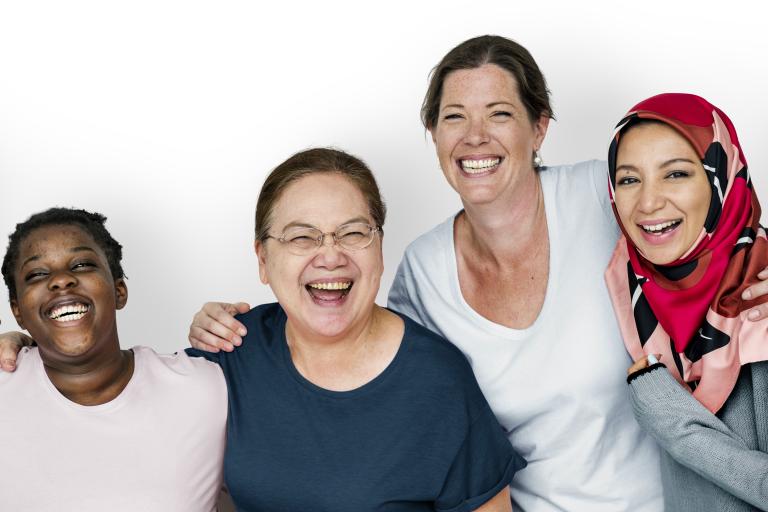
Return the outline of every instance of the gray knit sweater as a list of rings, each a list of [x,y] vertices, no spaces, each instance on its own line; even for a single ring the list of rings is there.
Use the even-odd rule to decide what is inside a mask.
[[[742,511],[768,510],[768,361],[743,366],[736,387],[723,407],[715,416],[702,406],[691,394],[682,388],[662,364],[657,364],[630,377],[630,397],[636,418],[640,425],[656,439],[662,448],[662,479],[664,483],[665,510],[669,512]]]

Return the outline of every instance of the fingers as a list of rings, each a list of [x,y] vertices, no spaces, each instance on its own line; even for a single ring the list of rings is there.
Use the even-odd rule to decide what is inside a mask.
[[[197,326],[214,334],[236,345],[240,345],[241,341],[240,337],[247,334],[245,326],[234,318],[235,314],[249,311],[251,306],[242,302],[233,304],[232,303],[206,303],[201,311],[196,314],[192,325]]]
[[[195,314],[189,332],[188,339],[193,347],[205,351],[216,352],[220,350],[231,351],[242,343],[242,336],[246,335],[246,330],[242,323],[234,319],[233,314],[250,311],[250,306],[246,303],[241,302],[233,304],[213,302],[209,302],[204,305],[201,311]]]
[[[634,364],[627,370],[627,374],[630,375],[636,372],[646,368],[651,365],[657,363],[661,359],[662,355],[660,354],[651,354],[653,355],[644,356],[636,360]]]
[[[198,327],[191,326],[188,338],[192,347],[204,351],[215,353],[221,350],[231,352],[235,347],[227,341],[212,334]]]
[[[239,314],[243,314],[248,312],[251,308],[249,304],[244,302],[237,302],[237,303],[230,305],[234,307],[235,311]]]
[[[13,372],[16,368],[17,354],[21,348],[21,345],[17,342],[8,337],[4,336],[0,338],[0,368],[4,371],[9,372]]]

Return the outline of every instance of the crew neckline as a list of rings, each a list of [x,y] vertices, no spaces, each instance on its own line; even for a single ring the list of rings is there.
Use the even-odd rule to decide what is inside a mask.
[[[99,414],[111,411],[121,407],[127,402],[134,393],[138,385],[137,383],[143,379],[144,370],[143,351],[144,347],[134,347],[130,349],[134,354],[134,367],[132,376],[122,391],[113,399],[103,404],[93,405],[83,405],[73,401],[66,397],[54,386],[45,370],[43,362],[37,347],[24,347],[29,353],[34,354],[32,363],[35,365],[35,371],[43,382],[47,390],[54,400],[61,405],[68,408],[87,413]]]
[[[399,317],[404,323],[404,330],[400,344],[393,358],[383,370],[369,381],[354,389],[345,391],[336,391],[321,387],[309,380],[300,373],[293,362],[288,345],[285,330],[287,317],[281,307],[281,313],[277,327],[280,337],[281,350],[285,367],[290,375],[298,384],[311,393],[334,399],[350,399],[364,395],[372,391],[386,381],[389,376],[396,370],[405,354],[410,349],[411,343],[407,340],[411,339],[410,332],[412,327],[408,318],[393,310],[385,308]]]

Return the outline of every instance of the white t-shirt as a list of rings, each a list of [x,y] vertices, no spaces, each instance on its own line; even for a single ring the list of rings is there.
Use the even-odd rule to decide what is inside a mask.
[[[607,195],[606,168],[604,162],[592,161],[569,166],[553,167],[540,171],[550,242],[550,269],[545,301],[537,320],[527,329],[512,329],[492,322],[471,309],[460,293],[453,237],[453,216],[413,242],[406,250],[389,295],[389,307],[410,316],[455,343],[469,359],[481,388],[516,451],[528,461],[529,466],[516,475],[511,488],[517,511],[532,512],[576,511],[595,512],[610,511],[655,512],[663,510],[657,445],[638,427],[629,405],[625,371],[632,362],[624,348],[602,276],[617,241],[618,231]]]
[[[46,374],[37,348],[24,348],[19,354],[18,370],[14,373],[0,372],[0,437],[3,441],[0,459],[0,509],[9,511],[148,512],[213,512],[221,485],[227,411],[227,392],[223,374],[218,366],[201,358],[190,358],[183,352],[173,355],[158,355],[148,347],[134,347],[135,361],[134,374],[122,393],[107,404],[84,406],[68,400],[54,387]]]

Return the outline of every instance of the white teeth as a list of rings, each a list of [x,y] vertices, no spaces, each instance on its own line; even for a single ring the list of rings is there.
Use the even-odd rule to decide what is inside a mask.
[[[647,232],[652,233],[658,233],[666,228],[680,223],[680,220],[675,220],[652,225],[641,225],[641,228]]]
[[[346,290],[351,286],[351,282],[342,282],[320,283],[310,283],[308,286],[315,289],[326,290]]]
[[[500,163],[501,158],[488,158],[490,159],[471,160],[469,159],[460,161],[462,169],[466,172],[470,174],[480,173],[484,172]]]
[[[57,321],[64,322],[79,320],[81,318],[86,314],[89,309],[88,305],[80,303],[75,304],[71,304],[57,307],[51,310],[48,314],[49,318]]]

